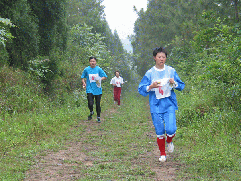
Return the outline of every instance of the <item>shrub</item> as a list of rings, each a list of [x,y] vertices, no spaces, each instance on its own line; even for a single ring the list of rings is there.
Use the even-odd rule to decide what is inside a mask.
[[[43,84],[43,87],[46,92],[51,86],[51,83],[55,77],[58,72],[57,65],[55,62],[55,60],[51,59],[51,61],[48,57],[44,57],[38,56],[40,57],[37,57],[33,60],[29,61],[29,70],[30,74],[34,76],[35,78],[40,79],[40,80]]]

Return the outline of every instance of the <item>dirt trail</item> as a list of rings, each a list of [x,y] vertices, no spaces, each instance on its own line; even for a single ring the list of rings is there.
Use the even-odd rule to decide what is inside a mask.
[[[96,149],[91,145],[87,145],[80,140],[66,143],[67,149],[56,152],[46,152],[45,156],[38,156],[34,159],[37,160],[37,164],[30,170],[26,172],[26,181],[40,181],[45,180],[56,181],[60,181],[74,180],[81,179],[81,173],[75,168],[78,168],[80,164],[83,164],[90,167],[93,166],[93,162],[95,161],[95,158],[86,155],[82,152],[80,152],[80,148],[84,147],[88,147],[89,150]],[[170,157],[167,152],[167,162],[161,164],[158,160],[159,156],[159,151],[157,145],[153,143],[153,151],[146,154],[150,155],[141,155],[142,159],[146,159],[146,162],[149,162],[149,165],[152,171],[156,173],[156,181],[170,181],[175,180],[175,172],[181,166],[173,159],[178,156],[174,151]],[[81,121],[81,124],[78,126],[86,126],[86,132],[83,134],[90,134],[94,125],[99,124],[93,121]],[[108,110],[108,114],[103,113],[103,122],[105,116],[108,116],[117,110],[113,108],[114,109]],[[146,134],[151,137],[156,137],[155,132],[151,132]]]

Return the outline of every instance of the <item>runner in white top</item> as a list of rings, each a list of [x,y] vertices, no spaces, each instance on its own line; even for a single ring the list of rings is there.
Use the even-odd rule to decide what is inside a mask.
[[[119,106],[120,104],[121,89],[121,85],[124,84],[123,79],[120,75],[119,71],[115,71],[115,77],[111,79],[110,84],[112,84],[114,87],[114,101],[117,101]]]

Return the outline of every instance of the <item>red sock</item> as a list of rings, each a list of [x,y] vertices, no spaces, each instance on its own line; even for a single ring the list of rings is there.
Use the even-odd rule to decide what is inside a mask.
[[[167,156],[166,155],[165,150],[165,137],[159,137],[163,139],[159,139],[157,136],[157,143],[159,147],[161,157],[163,155]]]
[[[175,136],[175,134],[171,137],[167,135],[167,139],[166,142],[168,143],[172,142],[172,140]]]

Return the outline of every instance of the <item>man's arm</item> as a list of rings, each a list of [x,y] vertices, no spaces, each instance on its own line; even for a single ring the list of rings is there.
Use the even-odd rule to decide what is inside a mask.
[[[86,88],[86,83],[84,78],[82,78],[83,89],[84,88]]]
[[[106,80],[108,78],[106,77],[101,77],[101,81]]]

